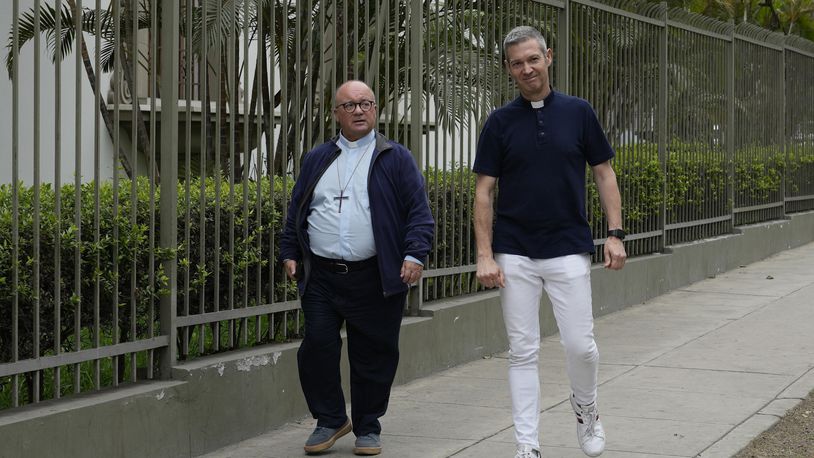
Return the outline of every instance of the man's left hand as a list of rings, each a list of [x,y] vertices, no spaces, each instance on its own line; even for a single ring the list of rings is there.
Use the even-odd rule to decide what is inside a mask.
[[[405,284],[412,285],[416,283],[421,279],[423,268],[423,266],[411,261],[405,260],[402,266],[400,275],[402,280]]]
[[[627,255],[626,254],[623,242],[619,239],[615,237],[608,237],[604,245],[604,258],[605,260],[604,267],[613,270],[619,270],[624,267]]]

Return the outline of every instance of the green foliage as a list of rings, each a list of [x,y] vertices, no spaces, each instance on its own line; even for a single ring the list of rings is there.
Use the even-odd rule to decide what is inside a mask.
[[[805,154],[801,151],[799,152],[792,150],[789,155],[788,165],[786,171],[786,191],[788,196],[805,195],[814,194],[814,154]]]
[[[614,169],[623,199],[622,206],[623,226],[631,233],[657,220],[662,204],[662,184],[664,175],[658,157],[657,145],[649,144],[631,146],[621,146],[617,148],[617,155],[613,162]],[[604,226],[604,217],[597,188],[588,169],[587,191],[588,203],[588,221],[595,230]]]
[[[39,334],[41,349],[53,349],[56,345],[68,351],[76,348],[66,337],[72,334],[77,312],[84,327],[93,324],[94,290],[98,279],[99,289],[100,319],[109,327],[115,306],[119,314],[122,340],[129,337],[131,314],[125,313],[132,299],[138,309],[144,310],[166,286],[166,277],[160,264],[161,259],[173,254],[157,251],[153,269],[155,276],[153,283],[148,281],[149,245],[148,188],[144,179],[135,190],[136,206],[131,205],[131,188],[123,181],[119,189],[120,206],[114,214],[112,185],[108,184],[100,188],[99,240],[94,240],[94,184],[83,184],[80,193],[81,208],[80,212],[81,228],[76,224],[74,183],[65,185],[59,190],[60,215],[56,211],[57,195],[50,184],[44,184],[39,188],[19,186],[18,232],[19,236],[17,258],[12,257],[12,185],[0,185],[0,242],[3,258],[0,262],[0,277],[7,279],[0,288],[0,303],[4,304],[0,329],[0,360],[10,360],[10,307],[13,297],[12,268],[18,262],[17,298],[20,314],[20,358],[33,357],[34,322],[30,317],[35,306],[39,308],[40,320]],[[62,342],[54,342],[55,308],[60,303],[60,323]],[[146,327],[142,321],[137,328],[137,334],[143,335]],[[80,270],[76,271],[74,265],[78,255],[81,260]],[[61,260],[61,269],[56,268],[57,255]],[[39,241],[35,236],[35,225],[40,234]],[[113,289],[119,288],[114,300]],[[38,209],[34,199],[39,198]],[[113,268],[114,262],[118,264],[118,269]],[[40,271],[35,278],[35,269]]]
[[[669,215],[668,222],[687,221],[715,216],[732,208],[728,203],[728,181],[727,162],[723,151],[710,150],[709,145],[672,142],[668,147],[666,207]]]
[[[99,343],[105,345],[128,340],[148,338],[159,329],[158,302],[169,286],[161,261],[178,257],[178,315],[206,313],[233,307],[237,308],[296,299],[296,286],[285,278],[277,263],[282,215],[295,180],[277,177],[245,182],[237,185],[231,191],[228,179],[208,177],[178,183],[178,248],[160,250],[160,190],[144,178],[120,181],[117,190],[108,182],[98,185],[98,215],[96,182],[80,186],[80,226],[76,224],[74,183],[63,185],[58,195],[49,183],[36,189],[19,184],[17,218],[18,254],[13,253],[12,185],[0,185],[0,362],[11,361],[12,340],[13,266],[17,263],[18,342],[20,359],[34,358],[34,306],[39,313],[39,354],[43,356],[77,350],[77,331],[82,349],[94,346],[95,304],[99,304]],[[668,163],[662,166],[654,143],[618,147],[614,166],[622,192],[624,226],[630,233],[645,232],[659,227],[662,205],[666,206],[669,222],[680,222],[707,217],[710,211],[730,211],[728,166],[724,154],[705,145],[674,143],[668,146]],[[473,209],[476,175],[468,168],[458,165],[446,170],[428,168],[425,173],[428,196],[436,222],[435,245],[429,258],[429,269],[470,265],[476,262]],[[737,152],[733,166],[735,200],[743,205],[754,205],[779,196],[785,173],[786,193],[809,194],[814,191],[814,155],[791,150],[787,167],[783,155],[764,147]],[[189,356],[246,345],[289,339],[301,333],[302,318],[298,311],[209,324],[180,331],[189,337]],[[424,301],[475,291],[478,287],[471,272],[427,279]],[[605,226],[596,186],[588,180],[588,220],[596,231]],[[147,363],[140,354],[134,363],[129,357],[119,359],[118,370],[122,379],[136,369],[143,371]],[[92,362],[80,365],[82,391],[94,386]],[[111,381],[112,362],[101,361],[102,387]],[[73,390],[72,368],[63,368],[63,393]],[[53,395],[53,384],[42,382],[42,397]],[[0,388],[0,405],[7,405],[9,386]],[[39,228],[39,253],[35,255],[35,226]],[[57,302],[59,306],[59,337],[55,332]],[[23,383],[34,386],[29,373]],[[40,271],[35,283],[35,267]],[[74,265],[80,256],[78,272]]]
[[[774,201],[782,199],[782,191],[783,173],[785,166],[785,159],[783,153],[778,153],[767,147],[761,148],[751,148],[749,154],[735,161],[735,181],[736,203],[754,205],[766,202],[770,199]]]
[[[688,221],[714,216],[711,212],[730,212],[733,203],[729,201],[729,182],[726,159],[722,151],[711,151],[707,145],[673,142],[668,147],[668,158],[666,166],[666,197],[662,197],[662,183],[664,179],[656,145],[636,145],[635,149],[625,146],[617,148],[617,156],[613,161],[623,199],[623,225],[631,232],[654,226],[648,224],[658,221],[661,206],[664,201],[670,223]],[[783,155],[770,147],[751,147],[747,150],[736,152],[734,164],[735,201],[742,205],[755,205],[776,201],[782,188],[785,163]],[[787,174],[787,185],[789,192],[797,192],[801,189],[814,189],[814,157],[802,155],[790,159]],[[588,194],[589,221],[594,228],[602,227],[603,221],[598,193],[594,184],[589,181]]]
[[[430,167],[425,174],[427,185],[428,197],[436,222],[435,248],[430,255],[430,268],[434,268],[465,265],[475,262],[475,245],[473,219],[473,208],[476,176],[469,168],[454,164],[450,170],[443,170]]]
[[[18,185],[19,199],[17,226],[19,237],[16,261],[12,252],[12,185],[0,185],[0,314],[0,360],[10,360],[10,305],[13,299],[12,265],[18,261],[17,296],[20,313],[20,358],[33,356],[32,336],[35,330],[29,317],[35,303],[39,303],[41,348],[54,348],[54,304],[61,303],[61,349],[70,350],[73,344],[64,339],[72,333],[77,310],[83,327],[92,325],[97,283],[102,327],[111,328],[115,303],[120,340],[130,339],[131,307],[135,307],[136,317],[146,317],[168,285],[161,260],[174,258],[176,250],[160,250],[160,192],[144,177],[134,182],[121,180],[116,197],[111,182],[99,185],[98,241],[96,230],[95,182],[81,185],[81,230],[76,224],[74,184],[65,184],[60,191],[60,216],[56,212],[56,193],[49,183],[39,188],[39,213],[34,210],[35,188]],[[242,184],[237,184],[231,197],[228,181],[210,178],[190,181],[188,199],[184,182],[178,184],[178,227],[179,307],[183,304],[193,314],[212,311],[230,306],[247,306],[296,298],[296,290],[275,267],[282,213],[294,180],[278,178],[246,182],[245,211]],[[663,202],[669,212],[701,217],[705,208],[727,204],[727,166],[722,154],[699,153],[704,146],[673,143],[669,148],[665,201],[661,194],[664,177],[655,144],[640,144],[633,147],[619,147],[614,165],[623,195],[624,225],[631,233],[658,219]],[[450,170],[426,170],[428,196],[436,219],[436,239],[430,262],[432,268],[472,264],[476,257],[472,222],[475,176],[469,169],[457,165]],[[771,198],[781,191],[784,163],[782,154],[754,150],[735,156],[735,198],[756,203]],[[790,192],[812,188],[814,157],[800,154],[789,166],[787,184]],[[588,191],[589,222],[595,227],[601,227],[603,218],[595,186],[591,184]],[[39,277],[35,285],[34,216],[39,214]],[[147,320],[138,318],[135,338],[147,337]],[[80,256],[80,270],[75,269],[76,255]],[[61,268],[56,272],[57,249]],[[189,289],[182,288],[188,276]]]
[[[724,21],[732,20],[736,23],[746,22],[758,25],[769,30],[789,35],[795,34],[810,39],[814,38],[814,0],[776,0],[763,2],[735,0],[667,0],[668,6],[680,7],[692,12]],[[652,3],[659,3],[663,0],[647,0]]]
[[[179,283],[189,276],[189,313],[214,312],[216,299],[220,310],[226,308],[231,300],[238,306],[257,305],[257,297],[270,303],[272,298],[278,301],[295,298],[295,290],[282,274],[275,272],[275,285],[269,285],[270,269],[277,271],[275,263],[279,250],[277,233],[282,225],[282,213],[294,182],[275,177],[273,181],[265,176],[260,182],[246,181],[246,208],[244,212],[243,185],[237,183],[231,196],[228,180],[209,177],[203,180],[203,190],[199,179],[191,179],[189,201],[190,228],[186,228],[186,199],[178,199],[179,226],[178,231],[181,248],[179,255]],[[179,288],[179,304],[184,304],[186,292]],[[242,304],[244,292],[250,303]],[[185,196],[183,188],[179,187],[179,196]],[[230,271],[234,278],[230,283]],[[189,230],[189,239],[184,233]],[[260,194],[258,207],[258,190]]]
[[[60,378],[59,396],[64,397],[75,393],[75,376],[77,367],[72,365],[62,367],[46,369],[40,372],[40,387],[39,400],[45,400],[54,398],[56,394],[56,384],[54,380],[58,371]],[[140,378],[144,378],[146,369],[149,364],[146,351],[119,358],[117,366],[120,376],[120,382],[129,378],[134,370],[138,372]],[[80,393],[94,390],[96,383],[96,362],[88,361],[78,364]],[[114,361],[111,357],[98,360],[99,374],[99,386],[104,387],[113,386],[114,371]],[[32,402],[33,384],[33,372],[22,375],[20,382],[25,388],[19,392],[19,404],[24,405]],[[0,410],[12,406],[12,386],[8,379],[0,379]],[[85,349],[93,346],[95,341],[92,329],[81,329],[80,337],[81,347]],[[100,335],[100,342],[104,345],[112,343],[112,336],[108,333]],[[69,348],[74,346],[75,334],[71,334],[67,339]],[[54,355],[53,350],[43,351],[44,356]],[[157,370],[156,364],[158,360],[154,360],[153,370]]]
[[[82,328],[93,327],[97,286],[101,328],[109,331],[116,322],[120,341],[148,337],[149,317],[152,309],[157,322],[157,303],[169,284],[161,261],[179,256],[179,283],[189,274],[190,290],[179,289],[179,308],[188,295],[190,313],[213,312],[215,300],[225,309],[232,293],[240,301],[245,288],[253,306],[260,287],[265,289],[278,248],[271,229],[280,227],[281,209],[293,183],[288,179],[288,192],[283,192],[283,180],[275,178],[273,194],[270,179],[259,182],[262,204],[256,205],[257,183],[247,182],[248,210],[243,212],[242,186],[231,199],[227,182],[209,177],[202,182],[194,179],[190,184],[190,200],[180,198],[178,202],[178,250],[160,249],[160,191],[143,178],[120,181],[116,196],[112,183],[100,183],[97,223],[94,182],[83,184],[81,190],[80,226],[75,225],[75,186],[69,183],[61,188],[59,218],[56,212],[56,194],[50,184],[39,187],[39,211],[35,210],[35,188],[19,185],[18,229],[18,256],[13,256],[13,230],[12,185],[0,185],[0,361],[11,360],[11,306],[13,299],[13,264],[18,263],[16,294],[19,312],[19,358],[33,357],[33,310],[38,306],[40,319],[40,347],[44,350],[59,347],[66,352],[76,348],[68,336],[73,335],[77,311]],[[263,290],[278,300],[291,299],[295,291],[282,275],[277,275],[273,291]],[[60,310],[60,342],[54,342],[54,322],[57,302]],[[229,245],[231,223],[234,227],[234,246]],[[35,249],[35,223],[41,236]],[[136,318],[135,336],[130,330],[133,314]],[[184,184],[179,184],[178,195],[185,196]],[[220,196],[219,212],[215,203],[218,192]],[[39,277],[34,278],[34,267],[39,268]],[[234,272],[233,283],[228,282],[230,272]],[[187,210],[190,216],[190,225],[186,225]],[[75,269],[78,254],[81,268]],[[59,270],[56,263],[57,254],[61,260]]]

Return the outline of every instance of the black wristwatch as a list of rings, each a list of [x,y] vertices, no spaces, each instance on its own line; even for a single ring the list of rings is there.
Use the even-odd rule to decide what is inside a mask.
[[[612,236],[617,238],[621,240],[624,240],[626,235],[625,231],[621,229],[611,229],[607,231],[607,237],[611,237]]]

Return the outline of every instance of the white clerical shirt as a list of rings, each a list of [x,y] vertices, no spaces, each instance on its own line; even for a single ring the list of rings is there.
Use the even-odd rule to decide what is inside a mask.
[[[320,179],[315,189],[308,219],[308,232],[312,252],[321,257],[353,261],[364,260],[376,255],[376,250],[372,228],[368,191],[368,179],[371,160],[375,146],[375,130],[356,141],[350,141],[341,134],[337,143],[341,150],[340,155],[327,169]]]

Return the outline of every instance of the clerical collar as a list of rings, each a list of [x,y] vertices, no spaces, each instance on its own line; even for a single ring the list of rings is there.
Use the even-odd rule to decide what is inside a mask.
[[[366,146],[375,139],[375,130],[371,130],[368,134],[361,138],[355,141],[350,141],[340,132],[339,138],[339,142],[346,148],[350,149],[354,149]]]
[[[518,105],[534,109],[539,109],[544,107],[547,105],[551,105],[554,101],[556,93],[553,88],[550,87],[549,93],[542,99],[534,101],[532,101],[525,97],[524,95],[520,94],[515,100]]]

